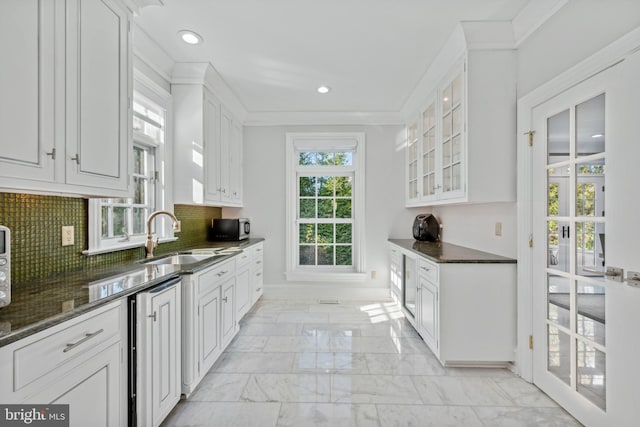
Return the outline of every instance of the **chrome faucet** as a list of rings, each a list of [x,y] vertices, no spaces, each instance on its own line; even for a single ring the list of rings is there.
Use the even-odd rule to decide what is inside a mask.
[[[146,258],[153,258],[153,250],[157,247],[159,239],[153,240],[152,232],[151,228],[153,219],[157,216],[163,214],[167,215],[172,219],[173,223],[173,231],[180,231],[180,225],[179,221],[174,214],[168,211],[164,210],[159,210],[151,213],[147,218],[146,222],[146,226],[147,236],[145,246],[146,254]]]

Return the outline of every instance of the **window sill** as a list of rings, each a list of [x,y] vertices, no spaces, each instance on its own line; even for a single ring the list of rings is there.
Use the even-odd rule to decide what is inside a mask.
[[[108,253],[113,252],[130,249],[141,247],[144,247],[145,242],[122,242],[122,244],[107,247],[97,248],[90,249],[82,251],[83,255],[89,256]],[[168,238],[161,238],[158,243],[164,243],[176,241],[179,239],[176,237],[172,237]]]
[[[285,273],[287,281],[308,282],[364,282],[366,279],[366,273],[358,273],[354,272],[342,273],[320,272],[304,272],[294,271]]]

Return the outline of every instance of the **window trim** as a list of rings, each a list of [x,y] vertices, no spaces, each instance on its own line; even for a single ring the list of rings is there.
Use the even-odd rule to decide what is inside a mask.
[[[130,105],[129,130],[129,143],[128,170],[133,172],[133,153],[134,139],[138,145],[146,145],[155,147],[155,162],[159,180],[156,184],[155,199],[156,209],[165,209],[173,211],[173,123],[172,98],[171,94],[137,69],[134,69],[134,91],[158,105],[165,110],[164,145],[163,149],[159,149],[162,145],[150,142],[146,135],[134,135],[132,123],[133,119],[133,107]],[[145,245],[146,236],[132,236],[131,240],[122,242],[112,241],[105,245],[106,240],[101,239],[101,222],[100,199],[88,199],[88,249],[81,252],[85,255],[94,255],[140,247]],[[177,241],[170,222],[157,220],[155,226],[164,225],[162,232],[159,236],[159,243]],[[133,193],[132,179],[133,173],[129,172],[129,190]],[[159,191],[161,186],[164,191]]]
[[[365,132],[287,132],[286,137],[286,224],[285,228],[286,236],[286,269],[285,276],[288,281],[303,281],[362,282],[366,279],[365,258],[365,167]],[[348,168],[354,175],[353,216],[353,271],[345,272],[343,268],[327,267],[328,266],[298,268],[296,257],[298,220],[297,215],[297,186],[298,158],[296,148],[301,148],[311,151],[327,151],[354,150],[353,167]]]

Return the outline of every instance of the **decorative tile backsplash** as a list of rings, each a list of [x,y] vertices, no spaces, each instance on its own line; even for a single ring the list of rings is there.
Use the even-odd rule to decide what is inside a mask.
[[[86,256],[80,253],[88,247],[88,200],[81,198],[8,193],[0,193],[0,224],[10,228],[12,235],[12,281],[14,286],[30,280],[47,277],[57,273],[108,266],[144,258],[143,247],[91,256]],[[206,242],[208,228],[212,218],[221,218],[221,208],[184,205],[174,205],[174,213],[181,222],[181,233],[177,234],[178,240],[174,242],[161,244],[155,252],[159,254],[185,249]],[[62,247],[62,226],[74,225],[75,245]]]

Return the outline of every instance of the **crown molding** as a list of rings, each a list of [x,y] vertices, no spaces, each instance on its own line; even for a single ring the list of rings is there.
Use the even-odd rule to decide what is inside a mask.
[[[179,62],[174,64],[171,81],[171,85],[184,84],[195,84],[202,85],[212,92],[241,124],[246,121],[247,111],[242,103],[216,70],[211,63],[205,62]]]
[[[295,112],[248,112],[245,118],[244,126],[263,126],[310,125],[404,125],[405,121],[399,112]]]
[[[164,0],[121,0],[131,12],[135,15],[139,15],[141,9],[145,7],[152,6],[164,6]]]

